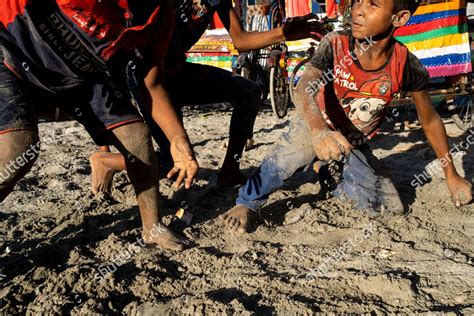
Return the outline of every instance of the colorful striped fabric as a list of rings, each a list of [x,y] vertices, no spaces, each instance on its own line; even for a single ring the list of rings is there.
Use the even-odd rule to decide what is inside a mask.
[[[467,23],[466,12],[466,0],[452,0],[445,2],[420,6],[406,26],[399,29],[395,32],[396,39],[407,46],[407,48],[419,58],[422,63],[428,70],[431,77],[443,77],[472,72],[471,53]]]
[[[187,53],[187,61],[189,62],[207,65],[216,67],[230,71],[232,71],[232,65],[237,61],[237,56],[228,53],[216,52],[207,52],[205,53]]]

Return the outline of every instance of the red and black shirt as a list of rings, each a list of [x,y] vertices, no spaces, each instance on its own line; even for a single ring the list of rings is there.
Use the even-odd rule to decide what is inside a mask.
[[[322,40],[318,49],[311,61],[312,65],[323,72],[323,78],[312,86],[316,91],[315,100],[329,126],[340,131],[355,145],[360,145],[371,139],[378,131],[386,115],[388,106],[398,93],[402,91],[409,92],[424,90],[429,79],[428,73],[416,57],[408,51],[406,47],[395,41],[391,49],[391,54],[386,63],[378,69],[369,71],[362,68],[355,53],[354,39],[349,31],[337,31],[329,34]],[[370,46],[370,41],[365,44]]]
[[[21,77],[25,76],[43,82],[45,86],[66,86],[91,74],[104,72],[103,65],[117,55],[140,54],[145,60],[163,59],[166,54],[174,26],[174,20],[170,3],[166,0],[152,0],[146,1],[122,0],[5,0],[0,13],[0,39],[6,65]]]

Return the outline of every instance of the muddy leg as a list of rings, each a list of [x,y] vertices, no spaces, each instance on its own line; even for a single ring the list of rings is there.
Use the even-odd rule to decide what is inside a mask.
[[[31,168],[36,160],[40,149],[39,142],[38,131],[24,130],[22,131],[14,131],[0,135],[0,202],[2,202],[11,192],[18,181],[24,177]]]
[[[250,214],[265,204],[267,199],[270,194],[283,185],[284,181],[290,177],[300,168],[311,163],[315,156],[311,141],[311,137],[305,124],[299,116],[292,120],[289,132],[283,135],[278,144],[264,159],[258,170],[254,174],[239,191],[239,195],[236,202],[236,206],[223,215],[223,224],[234,231],[242,233],[246,232]]]
[[[129,177],[134,187],[138,202],[143,226],[142,235],[145,241],[149,243],[155,243],[165,248],[176,250],[181,250],[183,247],[183,240],[161,223],[161,219],[159,215],[158,166],[155,153],[153,149],[150,132],[147,126],[143,123],[133,123],[113,129],[113,133],[116,138],[116,146],[125,158],[126,169]]]
[[[126,170],[125,159],[122,154],[115,153],[111,153],[109,146],[101,146],[99,151],[92,154],[90,158],[90,162],[92,171],[91,178],[92,185],[91,189],[94,194],[97,195],[101,192],[109,194],[111,193],[112,186],[115,173],[122,170]]]

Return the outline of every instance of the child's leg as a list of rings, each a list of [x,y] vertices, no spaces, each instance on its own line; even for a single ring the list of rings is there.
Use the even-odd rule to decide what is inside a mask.
[[[247,178],[241,174],[239,168],[239,162],[246,144],[247,140],[253,137],[253,128],[258,112],[261,100],[261,92],[259,86],[255,83],[240,76],[233,75],[231,72],[214,67],[205,65],[187,63],[177,76],[166,78],[167,86],[173,102],[180,105],[201,105],[213,103],[229,102],[234,107],[230,124],[229,141],[226,154],[219,175],[219,183],[226,185],[243,184]],[[163,144],[159,144],[161,149]]]
[[[315,157],[310,134],[304,121],[298,116],[291,124],[289,132],[284,134],[279,143],[266,157],[257,171],[246,183],[239,191],[239,195],[236,202],[237,206],[232,209],[224,215],[224,224],[235,231],[245,232],[248,220],[249,213],[251,210],[255,211],[266,203],[268,195],[283,185],[284,181],[294,174],[298,169],[311,163]]]
[[[383,165],[373,154],[369,146],[365,145],[357,149],[353,149],[351,154],[344,165],[343,176],[343,181],[334,192],[334,195],[351,204],[354,209],[366,210],[374,212],[378,214],[403,214],[404,208],[399,196],[398,192],[389,176],[388,172]]]
[[[39,149],[39,140],[37,130],[22,130],[18,131],[13,131],[6,133],[0,135],[0,202],[2,202],[9,194],[13,189],[15,185],[20,179],[24,177],[31,168],[38,157]]]
[[[119,153],[111,153],[109,146],[100,146],[99,151],[92,154],[90,158],[91,170],[91,189],[94,194],[97,195],[101,192],[110,194],[112,190],[113,178],[118,171],[126,170],[125,157]],[[167,170],[171,170],[171,168],[167,166],[163,167],[161,163],[160,158],[162,157],[161,152],[156,152],[160,170],[159,176],[162,177],[167,175]],[[170,163],[173,163],[172,159]]]
[[[248,139],[252,138],[253,127],[260,103],[260,89],[256,84],[242,77],[233,75],[229,72],[215,67],[186,63],[185,67],[176,75],[166,77],[166,86],[179,115],[180,107],[184,105],[195,105],[224,102],[230,102],[234,107],[230,127],[230,136],[226,155],[219,176],[219,183],[232,185],[244,183],[246,179],[239,171],[239,161],[246,143]],[[123,168],[123,159],[114,154],[106,155],[99,152],[91,156],[92,176],[92,192],[110,192],[114,170],[110,168]],[[170,143],[157,124],[152,119],[150,113],[143,113],[146,121],[152,132],[153,137],[160,147],[160,164],[165,165],[165,175],[174,164],[170,153]],[[108,166],[104,160],[110,160]]]
[[[173,234],[174,233],[161,223],[161,219],[159,215],[158,166],[155,153],[153,149],[151,138],[151,134],[147,126],[140,122],[121,126],[112,131],[116,138],[115,144],[118,149],[125,158],[125,163],[128,175],[134,187],[138,202],[143,226],[142,234],[145,241],[159,244],[165,248],[178,250],[182,249],[182,244],[180,238]]]
[[[5,66],[2,48],[0,51],[0,203],[4,200],[13,189],[15,185],[31,168],[38,157],[39,149],[39,142],[37,124],[34,111],[35,107],[45,102],[43,98],[45,93],[38,95],[32,85],[27,82],[20,79]]]
[[[122,154],[110,152],[109,146],[101,146],[98,152],[93,153],[90,158],[90,162],[92,171],[91,177],[92,185],[92,192],[96,195],[100,192],[111,193],[113,177],[117,171],[126,170],[125,158]]]

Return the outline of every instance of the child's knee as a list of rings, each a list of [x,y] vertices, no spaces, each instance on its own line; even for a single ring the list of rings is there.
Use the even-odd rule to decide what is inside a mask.
[[[133,154],[145,150],[153,150],[151,138],[151,133],[149,127],[144,123],[135,123],[122,126],[112,130],[117,139],[119,150],[122,151],[124,150],[128,152]]]
[[[125,159],[128,173],[133,177],[135,183],[139,182],[145,186],[155,181],[158,174],[158,165],[156,162],[156,156],[151,139],[151,133],[148,127],[143,123],[134,123],[121,127],[114,131],[118,142],[117,147]]]

